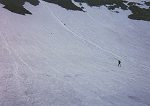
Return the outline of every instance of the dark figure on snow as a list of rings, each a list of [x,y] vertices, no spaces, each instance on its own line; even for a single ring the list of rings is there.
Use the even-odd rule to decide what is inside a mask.
[[[121,67],[121,62],[122,61],[118,60],[118,67]]]

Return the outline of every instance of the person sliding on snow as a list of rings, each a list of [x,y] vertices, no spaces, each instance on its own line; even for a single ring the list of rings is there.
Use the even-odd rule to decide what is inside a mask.
[[[118,60],[118,67],[121,67],[121,62],[122,61]]]

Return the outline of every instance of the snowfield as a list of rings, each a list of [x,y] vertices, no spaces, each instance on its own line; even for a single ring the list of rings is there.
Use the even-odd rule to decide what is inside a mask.
[[[36,7],[29,5],[27,2],[24,6],[34,14],[24,16],[12,13],[4,8],[0,4],[0,106],[150,106],[150,30],[150,22],[144,21],[137,21],[128,19],[129,11],[118,10],[120,13],[111,12],[105,7],[96,8],[96,7],[91,8],[84,4],[85,10],[88,12],[73,11],[65,9],[53,4],[49,4],[41,1],[40,5]],[[118,60],[121,60],[121,67],[118,67]]]

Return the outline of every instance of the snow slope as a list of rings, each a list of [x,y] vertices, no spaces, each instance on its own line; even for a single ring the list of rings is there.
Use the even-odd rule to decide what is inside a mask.
[[[0,106],[149,106],[150,104],[150,55],[150,41],[149,43],[150,35],[150,22],[131,20],[127,18],[128,11],[124,12],[121,9],[119,14],[110,11],[104,7],[96,8],[91,8],[85,5],[84,6],[87,12],[72,11],[68,11],[56,5],[46,3],[41,1],[40,5],[36,7],[31,6],[28,3],[24,6],[34,14],[24,16],[12,13],[10,11],[0,8]],[[122,60],[122,67],[117,67],[117,60]]]

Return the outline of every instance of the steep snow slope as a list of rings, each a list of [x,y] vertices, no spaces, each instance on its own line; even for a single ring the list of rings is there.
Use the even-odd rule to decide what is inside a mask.
[[[150,56],[149,58],[150,51],[150,35],[149,31],[150,27],[150,23],[143,21],[134,21],[127,18],[128,11],[124,12],[120,10],[119,14],[108,11],[105,7],[97,8],[91,8],[85,5],[84,6],[87,11],[86,13],[82,12],[67,11],[53,4],[48,4],[43,2],[36,8],[25,3],[25,7],[33,13],[33,15],[22,16],[17,14],[12,13],[0,7],[0,84],[0,106],[149,106],[150,104],[149,97],[150,99]],[[122,60],[122,67],[117,67],[118,60]]]

